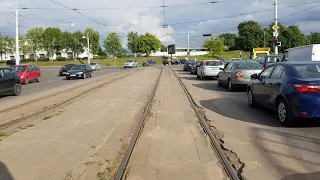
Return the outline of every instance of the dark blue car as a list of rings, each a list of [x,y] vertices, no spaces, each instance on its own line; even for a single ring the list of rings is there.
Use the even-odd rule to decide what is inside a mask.
[[[279,119],[282,125],[288,126],[293,125],[296,120],[306,118],[320,118],[320,62],[283,62],[281,63],[277,63],[270,66],[264,70],[259,74],[255,74],[251,75],[252,80],[249,83],[247,89],[247,94],[248,102],[251,107],[255,107],[258,103],[277,111]]]

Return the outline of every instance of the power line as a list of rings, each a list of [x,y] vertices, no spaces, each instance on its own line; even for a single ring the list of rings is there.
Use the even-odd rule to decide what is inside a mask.
[[[246,15],[255,14],[263,13],[268,12],[273,12],[274,10],[275,9],[270,10],[256,11],[254,12],[244,13],[233,15],[221,17],[211,18],[213,19],[202,20],[188,21],[175,23],[169,24],[167,25],[175,25],[186,24],[200,22],[204,22],[213,20],[217,20],[230,18],[242,16]],[[279,8],[279,10],[295,7],[296,7],[308,4],[309,3],[305,3],[301,4],[293,5],[281,8]],[[314,3],[316,2],[311,2]],[[318,0],[317,2],[319,2]],[[309,4],[311,4],[310,2]]]
[[[297,14],[304,12],[309,10],[320,6],[320,4],[317,4],[317,5],[304,9],[299,11],[285,16],[278,18],[278,20],[281,19],[288,17],[290,17]]]
[[[94,8],[74,8],[71,10],[86,10],[84,11],[91,10],[116,10],[135,9],[148,9],[159,8],[163,8],[163,6],[130,6],[126,7],[112,7]],[[223,1],[214,1],[195,3],[190,3],[178,4],[166,5],[165,8],[176,7],[188,6],[201,5],[213,4],[230,2],[240,1],[244,1],[242,0],[225,0]],[[42,7],[36,8],[29,8],[27,7],[23,8],[19,8],[25,10],[27,9],[40,10],[69,10],[71,9],[65,6],[67,9],[51,8],[46,8]]]

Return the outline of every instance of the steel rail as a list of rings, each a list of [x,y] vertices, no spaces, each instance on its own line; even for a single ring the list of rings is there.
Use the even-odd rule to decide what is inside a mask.
[[[219,158],[219,159],[223,166],[230,180],[240,180],[240,178],[241,176],[237,173],[223,151],[218,141],[212,133],[207,123],[206,124],[206,119],[203,117],[199,111],[187,89],[181,80],[177,75],[172,68],[171,69],[175,75],[175,76],[178,80],[186,95],[200,122],[200,123],[204,129],[205,132],[208,136],[210,140],[212,146],[215,150]]]
[[[130,143],[123,159],[115,177],[115,180],[120,180],[122,179],[129,161],[133,151],[135,145],[144,126],[145,122],[146,119],[152,104],[152,102],[159,84],[161,76],[162,76],[163,68],[161,68],[161,71],[154,87],[153,88],[151,95],[147,103],[147,105],[144,111],[143,115],[140,120],[137,128],[132,138],[131,139]]]

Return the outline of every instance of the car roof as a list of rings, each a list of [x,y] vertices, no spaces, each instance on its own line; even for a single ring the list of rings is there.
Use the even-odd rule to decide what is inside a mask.
[[[13,65],[16,66],[30,66],[32,64],[20,64],[18,65]]]

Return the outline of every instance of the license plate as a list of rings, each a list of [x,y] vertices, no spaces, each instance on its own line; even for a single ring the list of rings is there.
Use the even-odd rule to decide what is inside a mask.
[[[68,74],[65,72],[63,72],[63,74]]]
[[[75,77],[77,75],[73,74],[69,76]]]

